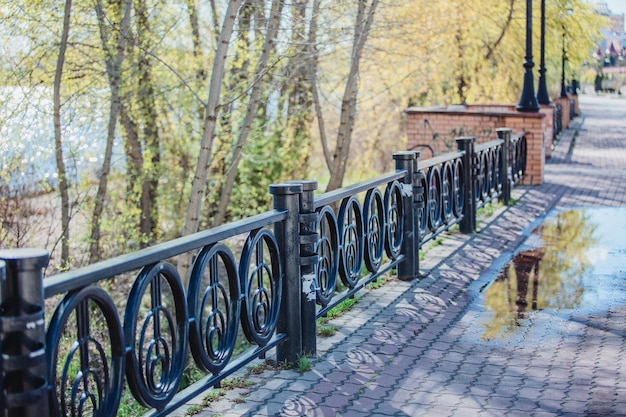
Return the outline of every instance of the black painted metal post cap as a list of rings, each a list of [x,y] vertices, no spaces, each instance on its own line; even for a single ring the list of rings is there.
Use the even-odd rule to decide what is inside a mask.
[[[309,191],[314,191],[318,189],[318,182],[314,180],[306,180],[304,181],[300,181],[301,186],[302,184],[303,190],[304,192]]]
[[[457,143],[466,142],[475,142],[476,138],[475,136],[466,136],[462,137],[458,137],[455,139]]]
[[[314,191],[318,189],[318,182],[314,180],[290,180],[285,182],[285,184],[298,184],[302,185],[302,191],[305,192],[310,191]]]
[[[38,270],[47,267],[49,260],[49,252],[43,249],[31,248],[20,248],[16,249],[10,249],[0,250],[0,260],[4,260],[8,269],[19,271],[25,271]]]
[[[420,155],[420,152],[416,151],[400,151],[402,152],[397,152],[393,154],[393,159],[396,160],[408,160],[419,159]]]
[[[295,183],[270,184],[269,189],[270,194],[275,195],[282,195],[299,194],[303,192],[303,187],[302,183],[299,182]]]
[[[502,132],[504,133],[508,132],[512,132],[512,130],[514,129],[505,127],[503,128],[496,128],[496,133]]]

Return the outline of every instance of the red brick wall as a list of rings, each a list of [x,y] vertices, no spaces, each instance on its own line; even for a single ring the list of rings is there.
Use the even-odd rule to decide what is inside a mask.
[[[523,180],[523,184],[530,185],[537,185],[542,183],[543,179],[545,163],[545,133],[546,127],[545,114],[541,113],[525,113],[519,112],[506,117],[505,118],[506,127],[512,128],[514,132],[525,131],[527,144],[527,157],[526,172]]]
[[[477,136],[476,144],[483,143],[497,138],[496,128],[505,127],[512,128],[514,132],[526,131],[528,152],[527,161],[527,172],[523,182],[527,184],[540,184],[543,180],[543,176],[545,157],[545,145],[544,134],[546,127],[546,113],[524,113],[510,110],[513,106],[502,105],[492,106],[461,106],[418,108],[411,108],[406,110],[407,120],[407,149],[420,151],[422,160],[432,156],[456,150],[455,138],[462,136]]]

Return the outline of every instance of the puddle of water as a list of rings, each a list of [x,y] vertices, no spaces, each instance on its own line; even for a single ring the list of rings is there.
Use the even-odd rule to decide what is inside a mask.
[[[516,332],[518,328],[530,325],[540,325],[532,313],[540,310],[558,313],[569,310],[576,310],[577,314],[595,314],[605,311],[616,301],[626,303],[626,208],[587,208],[558,212],[548,217],[528,238],[512,261],[504,267],[495,280],[484,292],[482,301],[484,312],[488,318],[483,322],[484,328],[482,339],[502,339]]]

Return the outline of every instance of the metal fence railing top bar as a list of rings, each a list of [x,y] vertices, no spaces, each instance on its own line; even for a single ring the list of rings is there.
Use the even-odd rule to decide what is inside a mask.
[[[494,148],[501,145],[505,141],[502,139],[497,139],[495,140],[476,145],[474,148],[475,152],[480,152],[486,149],[493,148]]]
[[[51,276],[44,280],[44,289],[46,298],[78,288],[130,271],[188,252],[225,239],[282,221],[286,216],[284,212],[275,210],[196,233],[188,236],[178,238],[127,254],[122,255],[74,270],[72,270]]]
[[[406,176],[406,171],[398,170],[398,171],[390,173],[352,185],[318,195],[315,198],[315,209],[318,209],[327,205],[340,201],[345,198],[353,196],[379,186],[385,185],[390,182],[400,179]]]
[[[424,170],[433,166],[440,165],[445,162],[461,158],[464,152],[462,151],[453,151],[435,157],[424,160],[419,160],[418,165],[420,170]]]

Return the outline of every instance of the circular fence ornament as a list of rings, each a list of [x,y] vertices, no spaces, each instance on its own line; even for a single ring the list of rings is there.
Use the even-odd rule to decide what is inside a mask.
[[[419,237],[420,241],[425,237],[428,226],[429,211],[428,202],[429,195],[427,178],[421,170],[415,174],[417,186],[415,199],[417,203],[417,211],[416,215]]]
[[[404,228],[404,217],[402,187],[396,180],[388,185],[385,191],[384,202],[384,206],[386,210],[386,230],[385,249],[388,257],[393,260],[397,259],[401,252]]]
[[[127,355],[128,366],[126,374],[131,391],[142,405],[159,409],[163,408],[175,395],[182,378],[185,365],[187,341],[187,312],[185,296],[182,281],[175,267],[168,262],[160,262],[143,268],[132,286],[125,312],[124,329],[126,338],[131,348]]]
[[[364,203],[364,207],[365,245],[364,257],[367,269],[373,273],[377,272],[381,264],[385,246],[385,211],[382,193],[376,188],[369,190],[366,194]]]
[[[339,223],[339,235],[341,240],[340,263],[340,275],[343,283],[350,288],[354,288],[360,277],[363,257],[363,246],[364,230],[360,204],[354,196],[343,200],[339,212],[338,225]]]
[[[197,365],[205,371],[217,374],[227,365],[235,347],[240,316],[241,294],[239,277],[234,256],[228,247],[221,243],[217,243],[206,247],[200,252],[194,264],[189,284],[188,305],[190,320],[190,348]]]
[[[50,384],[50,409],[53,416],[69,416],[94,415],[111,416],[116,415],[122,393],[124,366],[124,339],[118,311],[109,295],[101,287],[89,286],[79,290],[67,293],[58,305],[50,321],[46,337],[47,357],[50,373],[48,380]]]
[[[428,174],[428,219],[428,227],[434,234],[441,223],[442,205],[442,186],[441,173],[438,167],[430,167]]]
[[[329,303],[333,296],[336,288],[336,282],[339,266],[339,235],[337,221],[334,213],[330,207],[326,206],[319,212],[316,228],[319,238],[316,248],[316,252],[318,256],[317,272],[317,282],[316,299],[318,304],[324,307]]]
[[[453,216],[454,193],[453,184],[453,175],[452,166],[450,162],[446,162],[443,166],[442,173],[442,191],[441,195],[442,211],[442,219],[445,224],[449,223]]]
[[[453,208],[454,216],[458,218],[463,214],[463,205],[465,197],[465,186],[463,174],[463,163],[461,159],[459,159],[454,163],[453,176]]]
[[[268,229],[261,229],[251,233],[247,238],[243,248],[239,268],[239,275],[241,279],[241,287],[244,297],[242,308],[242,328],[248,340],[260,346],[265,346],[271,338],[276,328],[281,301],[282,281],[278,244],[273,234]]]

